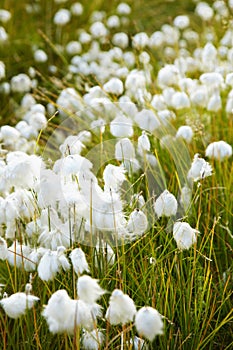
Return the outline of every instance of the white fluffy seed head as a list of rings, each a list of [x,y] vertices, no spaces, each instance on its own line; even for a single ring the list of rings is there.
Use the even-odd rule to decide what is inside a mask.
[[[5,78],[6,73],[5,68],[5,66],[4,62],[0,61],[0,79],[1,81],[4,77]]]
[[[133,130],[132,121],[131,119],[126,117],[122,115],[118,115],[111,123],[110,126],[110,131],[113,136],[118,137],[132,137],[134,132]]]
[[[130,215],[127,227],[128,231],[134,236],[141,236],[146,230],[148,225],[148,221],[146,216],[141,210],[137,209],[135,209]]]
[[[148,35],[144,32],[140,32],[140,33],[135,34],[132,39],[132,44],[134,48],[141,49],[145,48],[149,43],[149,39]]]
[[[71,261],[74,269],[75,271],[78,275],[83,273],[84,271],[89,272],[89,269],[85,254],[81,248],[77,248],[73,250],[72,251],[70,254]]]
[[[55,14],[53,20],[55,25],[56,24],[58,26],[64,26],[69,22],[71,18],[71,14],[69,10],[65,9],[62,9],[58,10]]]
[[[193,135],[193,131],[191,127],[186,125],[182,125],[184,126],[180,126],[176,134],[176,138],[180,138],[184,139],[187,143],[190,143],[192,140]]]
[[[209,86],[213,86],[217,87],[221,86],[222,83],[223,85],[224,80],[221,74],[217,72],[206,72],[208,73],[203,73],[199,78],[202,84]],[[213,46],[209,47],[210,53],[208,51],[208,46],[206,49],[206,54],[205,52],[203,53],[204,57],[205,58],[206,58],[205,55],[210,55],[210,57],[213,55],[212,50],[216,49],[211,47]]]
[[[142,307],[137,313],[135,319],[135,324],[137,331],[139,335],[144,337],[150,341],[153,341],[156,335],[160,335],[163,334],[163,326],[162,317],[157,310],[151,307]]]
[[[140,112],[136,113],[135,117],[135,121],[142,130],[145,130],[151,132],[149,133],[153,133],[156,129],[158,129],[161,124],[158,117],[157,116],[152,110],[146,109],[142,109]]]
[[[167,65],[159,70],[157,79],[158,81],[158,85],[163,89],[169,86],[176,86],[179,79],[179,71],[175,65],[173,65],[167,64]]]
[[[57,248],[57,251],[48,250],[43,256],[40,261],[38,267],[38,274],[41,279],[45,281],[47,281],[52,280],[61,269],[65,271],[69,270],[70,268],[70,264],[68,260],[64,254],[65,248],[66,247],[61,246]]]
[[[135,158],[135,150],[133,145],[131,141],[127,138],[123,138],[116,143],[115,148],[115,158],[120,161],[123,161],[130,160]]]
[[[110,80],[103,85],[103,89],[108,93],[114,94],[117,95],[121,95],[123,92],[123,88],[124,90],[123,84],[121,80],[117,78],[111,78]]]
[[[102,38],[106,36],[107,36],[108,32],[108,31],[104,24],[100,21],[97,21],[95,22],[91,25],[90,30],[91,33],[93,38]]]
[[[59,149],[63,156],[69,155],[80,154],[85,147],[84,145],[79,138],[79,136],[77,136],[69,135],[60,146]]]
[[[173,22],[175,26],[176,27],[182,30],[188,27],[190,23],[189,17],[185,15],[178,15],[180,16],[175,17],[174,22]]]
[[[199,158],[199,154],[195,154],[194,157],[191,167],[188,172],[188,179],[190,179],[194,181],[197,181],[204,178],[212,175],[212,169],[211,165],[202,158]]]
[[[129,15],[131,12],[131,7],[126,3],[123,2],[121,3],[117,6],[117,13],[121,15]]]
[[[128,295],[123,293],[120,289],[115,289],[112,293],[111,297],[110,298],[109,306],[106,313],[106,317],[107,319],[112,325],[123,324],[123,325],[129,322],[132,322],[136,313],[136,308],[134,302]]]
[[[114,45],[119,47],[123,49],[127,47],[129,42],[128,36],[127,34],[123,32],[119,32],[119,33],[114,34],[112,40],[112,41]]]
[[[206,156],[210,158],[216,159],[221,161],[225,159],[230,157],[232,154],[232,146],[224,141],[218,141],[216,142],[210,143],[207,147],[205,153]]]
[[[74,328],[74,316],[75,308],[73,308],[72,301],[65,290],[59,290],[53,293],[43,311],[42,314],[45,318],[49,327],[50,332],[55,333],[66,332],[71,333]],[[73,315],[73,320],[71,319]]]
[[[142,131],[142,135],[138,137],[138,152],[142,157],[145,152],[149,152],[150,150],[151,144],[150,146],[150,141],[145,131]]]
[[[184,92],[177,92],[172,96],[172,100],[171,102],[174,109],[179,110],[185,108],[189,108],[190,106],[190,101],[188,95]]]
[[[19,131],[15,128],[8,125],[3,125],[1,128],[1,137],[3,141],[6,146],[16,142],[19,139],[20,135]]]
[[[4,9],[0,9],[0,22],[5,23],[7,23],[11,18],[11,12],[7,10]]]
[[[165,216],[169,217],[176,214],[178,205],[177,201],[174,195],[167,190],[165,190],[156,200],[154,204],[154,210],[158,217]]]
[[[104,334],[100,331],[97,329],[94,330],[90,332],[86,331],[85,330],[82,336],[82,343],[85,350],[98,350],[103,342],[104,340]]]
[[[77,283],[77,292],[80,299],[90,304],[94,303],[106,292],[98,285],[98,280],[94,279],[87,275],[82,275],[84,276],[79,277]]]
[[[212,8],[206,2],[202,2],[202,1],[198,3],[195,10],[196,14],[204,21],[208,21],[211,20],[214,14],[214,12]]]
[[[69,55],[73,56],[74,55],[80,54],[82,50],[82,46],[81,46],[80,42],[76,41],[70,41],[66,46],[66,51]]]
[[[21,73],[17,75],[13,77],[12,76],[11,83],[11,88],[13,92],[21,93],[28,92],[30,91],[32,84],[32,82],[28,75],[24,74],[25,73]]]
[[[214,93],[210,98],[207,105],[207,110],[210,112],[217,112],[221,110],[222,106],[222,102],[221,97],[219,93]]]
[[[7,243],[5,239],[1,237],[0,238],[0,260],[4,260],[7,259],[8,254]]]
[[[0,303],[8,316],[15,319],[20,317],[21,316],[25,313],[27,309],[31,309],[34,305],[35,302],[39,300],[39,298],[30,294],[28,295],[24,293],[19,292],[14,294],[13,294],[9,297],[1,299]]]
[[[70,11],[71,10],[72,15],[77,16],[81,16],[83,12],[83,5],[81,3],[77,2],[73,3],[75,4],[72,4]]]
[[[173,227],[173,236],[177,244],[177,247],[181,250],[186,250],[190,248],[197,240],[197,234],[200,232],[197,230],[192,228],[188,223],[184,222],[176,222]]]
[[[125,169],[121,166],[115,166],[111,164],[108,164],[105,168],[103,173],[103,177],[105,184],[105,190],[109,190],[110,189],[115,192],[117,192],[121,185],[126,179],[125,173]]]
[[[43,63],[47,61],[48,60],[48,56],[44,50],[39,49],[34,52],[34,57],[35,61],[39,63]]]

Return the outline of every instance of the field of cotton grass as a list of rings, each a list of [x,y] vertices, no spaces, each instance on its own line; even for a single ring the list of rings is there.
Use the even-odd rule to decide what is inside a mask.
[[[0,7],[0,293],[0,349],[87,349],[153,350],[158,349],[231,349],[233,345],[233,310],[232,306],[233,180],[232,146],[233,140],[233,1],[161,1],[157,0],[120,2],[55,0],[20,1],[4,0]]]

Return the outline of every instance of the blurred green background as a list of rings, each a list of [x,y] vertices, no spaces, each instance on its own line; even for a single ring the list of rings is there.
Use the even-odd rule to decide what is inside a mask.
[[[6,65],[8,78],[20,72],[27,71],[28,67],[34,63],[32,56],[32,46],[36,45],[40,47],[48,49],[46,44],[39,31],[40,29],[54,44],[56,37],[56,29],[53,23],[53,16],[58,9],[63,7],[67,8],[76,1],[68,1],[63,4],[57,4],[52,0],[31,1],[25,0],[2,0],[0,8],[8,9],[12,14],[12,19],[4,26],[9,34],[9,42],[0,46],[0,58]],[[173,19],[176,15],[184,13],[192,15],[195,4],[193,1],[181,0],[169,0],[165,1],[159,0],[139,0],[126,2],[132,6],[131,22],[126,31],[131,34],[141,31],[145,31],[150,34],[157,30],[165,23],[171,23]],[[90,1],[81,1],[84,7],[84,12],[82,16],[74,18],[71,21],[64,29],[64,36],[63,40],[67,42],[67,39],[75,40],[76,34],[73,28],[87,28],[90,15],[94,10],[103,10],[110,14],[114,14],[117,6],[120,2],[115,0],[111,1],[102,0]],[[27,4],[35,5],[40,5],[41,9],[39,13],[29,14],[24,10]]]

